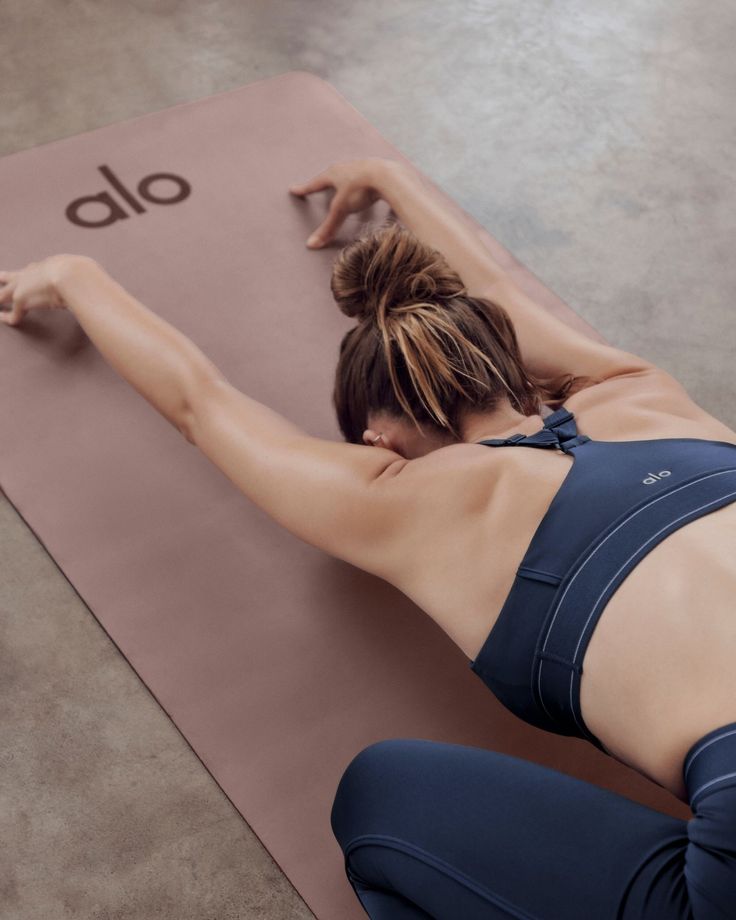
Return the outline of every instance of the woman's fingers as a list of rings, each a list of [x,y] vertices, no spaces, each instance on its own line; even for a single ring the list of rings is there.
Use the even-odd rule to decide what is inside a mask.
[[[10,278],[11,272],[0,272],[0,305],[10,305],[12,301],[14,285]]]
[[[320,248],[330,241],[351,211],[347,201],[347,196],[350,185],[349,176],[343,175],[338,169],[333,166],[304,183],[290,186],[289,191],[296,195],[303,196],[328,188],[335,188],[335,193],[330,202],[327,214],[321,225],[308,237],[306,244],[308,248]]]
[[[331,187],[335,184],[331,180],[326,174],[321,173],[304,183],[290,186],[289,191],[295,195],[302,196]]]
[[[324,221],[310,236],[307,241],[308,248],[320,248],[331,240],[349,213],[341,204],[341,196],[336,195],[331,202],[330,207]]]
[[[316,229],[308,238],[307,243],[308,248],[318,248],[328,241],[335,228],[344,219],[336,213],[335,203],[337,195],[332,200],[328,214],[321,226]],[[335,182],[324,172],[303,183],[289,186],[290,193],[302,197],[317,191],[335,187]]]
[[[0,321],[7,325],[18,325],[22,317],[21,303],[13,300],[14,291],[15,287],[13,283],[7,283],[5,286],[0,286]]]

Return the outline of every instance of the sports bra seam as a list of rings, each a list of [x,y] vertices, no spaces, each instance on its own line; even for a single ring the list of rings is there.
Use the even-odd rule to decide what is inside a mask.
[[[581,672],[580,666],[570,661],[563,656],[555,653],[539,651],[538,653],[535,649],[535,654],[538,658],[555,662],[567,667],[573,671],[577,670]]]
[[[561,581],[563,576],[556,573],[550,572],[519,563],[516,574],[520,575],[520,577],[526,577],[530,580],[543,580],[531,578],[530,575],[537,575],[546,576],[546,579],[554,579],[554,581],[557,585]]]

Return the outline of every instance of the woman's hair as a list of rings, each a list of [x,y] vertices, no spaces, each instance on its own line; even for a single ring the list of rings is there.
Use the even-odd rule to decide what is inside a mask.
[[[505,309],[487,298],[469,295],[461,279],[440,252],[419,241],[413,233],[389,218],[343,248],[334,263],[330,286],[339,308],[346,315],[360,320],[342,338],[332,398],[341,431],[348,442],[361,444],[369,412],[382,412],[396,418],[406,418],[433,431],[461,441],[460,422],[465,410],[492,411],[505,395],[524,416],[540,412],[542,402],[560,403],[590,380],[568,374],[559,379],[538,378],[523,365],[513,324]]]

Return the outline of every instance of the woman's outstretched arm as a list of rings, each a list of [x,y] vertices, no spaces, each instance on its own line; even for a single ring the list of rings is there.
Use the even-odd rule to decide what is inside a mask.
[[[243,492],[246,496],[297,537],[341,559],[382,577],[387,577],[397,544],[402,540],[409,492],[391,486],[396,476],[407,464],[418,464],[383,446],[366,446],[315,438],[286,418],[238,390],[188,337],[134,298],[96,262],[83,255],[53,258],[54,291],[76,318],[106,361]],[[431,473],[411,476],[417,492],[426,493]]]
[[[129,383],[175,427],[186,435],[185,424],[193,400],[210,379],[221,376],[217,368],[196,345],[177,329],[141,303],[127,291],[94,259],[84,256],[72,255],[52,260],[54,285],[67,309],[73,313],[91,340],[111,367]]]
[[[417,173],[396,161],[386,160],[375,164],[373,181],[376,191],[390,206],[400,221],[424,243],[440,251],[462,279],[471,295],[488,298],[506,309],[515,327],[523,360],[532,372],[540,377],[558,377],[567,373],[604,379],[625,374],[639,374],[661,370],[641,356],[595,340],[564,322],[526,295],[502,266],[494,258],[475,232],[449,207],[440,194]]]

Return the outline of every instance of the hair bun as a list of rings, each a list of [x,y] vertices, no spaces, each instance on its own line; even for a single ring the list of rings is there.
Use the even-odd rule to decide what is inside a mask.
[[[345,315],[361,320],[374,319],[380,323],[392,308],[421,302],[446,300],[466,292],[462,281],[440,252],[418,240],[414,234],[396,221],[390,219],[369,230],[343,248],[334,263],[330,283],[331,291],[338,306]]]

